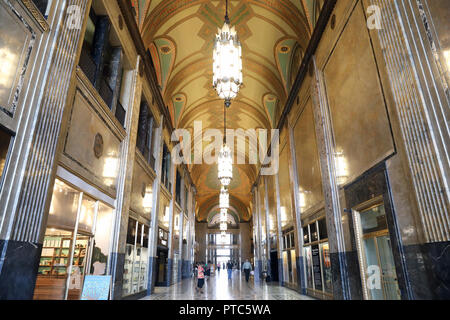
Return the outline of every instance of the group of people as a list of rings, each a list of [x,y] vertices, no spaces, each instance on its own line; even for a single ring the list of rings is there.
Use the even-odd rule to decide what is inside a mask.
[[[196,263],[194,266],[194,274],[197,280],[196,292],[204,293],[203,289],[205,282],[211,275],[211,268],[214,266],[219,273],[222,267],[227,269],[228,279],[232,280],[233,270],[235,266],[231,260],[226,263],[214,265],[210,262],[207,263],[203,262]],[[247,258],[245,263],[243,264],[242,268],[244,272],[246,281],[248,284],[250,276],[252,269],[252,265]]]

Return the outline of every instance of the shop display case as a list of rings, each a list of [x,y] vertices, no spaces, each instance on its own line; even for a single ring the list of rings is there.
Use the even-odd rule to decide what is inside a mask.
[[[65,277],[67,274],[67,270],[69,262],[69,258],[71,241],[71,237],[61,236],[49,236],[44,239],[42,252],[38,272],[38,274],[42,276],[50,276]]]

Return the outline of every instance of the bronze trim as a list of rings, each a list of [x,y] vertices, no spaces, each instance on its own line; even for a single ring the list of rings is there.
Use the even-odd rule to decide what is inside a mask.
[[[43,30],[45,32],[49,32],[50,28],[48,23],[42,14],[32,1],[33,0],[21,0],[21,1],[31,15]]]

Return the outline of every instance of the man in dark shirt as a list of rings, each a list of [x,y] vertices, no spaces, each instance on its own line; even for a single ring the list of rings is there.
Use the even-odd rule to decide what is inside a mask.
[[[232,275],[233,265],[231,262],[232,261],[228,261],[227,265],[228,279],[230,280],[232,279]]]

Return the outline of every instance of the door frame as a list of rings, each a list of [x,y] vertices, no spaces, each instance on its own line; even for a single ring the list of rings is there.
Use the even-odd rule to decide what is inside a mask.
[[[360,274],[364,300],[370,300],[370,294],[367,287],[366,270],[367,266],[366,259],[366,253],[363,247],[363,240],[369,238],[374,239],[377,252],[377,258],[379,266],[381,269],[378,245],[375,238],[382,236],[387,236],[391,239],[390,233],[388,227],[384,230],[371,233],[369,237],[363,235],[362,231],[361,218],[360,219],[361,213],[375,207],[384,206],[384,199],[382,195],[379,196],[374,198],[356,206],[352,210],[353,224],[359,264]],[[397,273],[397,269],[394,264],[395,271],[397,276],[397,284],[400,290],[399,278]],[[391,252],[395,260],[393,248],[391,246]],[[382,287],[384,299],[385,297],[386,299],[384,290]],[[383,283],[382,278],[379,282]],[[401,292],[400,294],[400,300],[401,298]],[[380,274],[381,278],[383,276]]]

